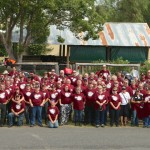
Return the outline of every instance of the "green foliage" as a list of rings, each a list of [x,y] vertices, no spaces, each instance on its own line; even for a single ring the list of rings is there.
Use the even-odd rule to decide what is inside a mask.
[[[119,67],[121,66],[116,67],[118,66],[113,67],[112,65],[112,67],[110,66],[106,67],[109,69],[112,74],[114,74],[118,72],[119,71],[123,71],[130,72],[131,71],[130,67],[121,67],[123,66]],[[129,61],[128,60],[124,60],[121,56],[120,58],[118,58],[115,60],[109,62],[111,64],[129,64]],[[102,69],[103,68],[98,66],[95,66],[91,67],[91,69],[87,72],[92,72],[90,71],[96,72]],[[99,61],[95,61],[92,63],[99,63],[106,64],[106,66],[108,62],[102,60],[97,60]]]
[[[44,53],[46,49],[44,44],[30,44],[28,47],[28,53],[31,55],[40,55]]]
[[[144,63],[140,68],[140,73],[142,73],[146,74],[149,69],[150,71],[150,62],[146,61]]]
[[[117,67],[118,66],[114,67],[109,67],[110,70],[112,74],[114,74],[120,71],[130,72],[131,71],[130,67],[119,67],[121,66]],[[129,61],[128,60],[124,60],[121,56],[120,58],[118,58],[115,60],[111,61],[111,64],[129,64]]]
[[[0,45],[0,56],[7,56],[8,55],[4,47],[5,46]]]
[[[59,35],[57,37],[57,41],[60,43],[64,43],[65,41],[65,39]]]

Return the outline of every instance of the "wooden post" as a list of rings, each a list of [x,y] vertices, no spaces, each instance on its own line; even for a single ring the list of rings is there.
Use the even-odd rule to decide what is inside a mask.
[[[148,59],[147,57],[149,64],[150,62],[150,48],[148,48]]]
[[[67,46],[67,67],[69,67],[69,62],[70,52],[70,48],[71,47]]]

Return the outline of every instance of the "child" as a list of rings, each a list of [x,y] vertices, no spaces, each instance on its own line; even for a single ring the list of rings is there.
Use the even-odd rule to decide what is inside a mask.
[[[58,128],[59,124],[58,126],[58,117],[59,111],[57,106],[56,105],[55,101],[51,101],[51,104],[48,108],[48,113],[47,111],[48,115],[48,121],[49,119],[48,123],[48,127],[51,128]]]

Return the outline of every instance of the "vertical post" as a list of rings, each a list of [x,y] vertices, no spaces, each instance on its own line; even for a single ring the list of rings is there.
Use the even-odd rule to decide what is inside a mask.
[[[59,56],[62,56],[62,45],[60,45],[59,48]]]
[[[106,47],[106,60],[108,63],[111,59],[111,47],[107,46],[109,47]]]
[[[70,48],[71,47],[67,46],[67,67],[69,67],[69,60],[70,52]]]
[[[150,62],[150,48],[148,48],[148,59],[147,57],[149,64]]]
[[[58,63],[55,63],[55,69],[57,74],[59,74],[59,68]]]

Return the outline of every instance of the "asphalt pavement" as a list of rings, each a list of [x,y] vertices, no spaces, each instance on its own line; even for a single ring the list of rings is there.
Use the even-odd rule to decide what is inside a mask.
[[[37,126],[32,128],[27,126],[19,127],[11,127],[13,128],[4,127],[0,128],[0,150],[26,150],[24,149],[31,150],[150,150],[150,128],[134,127],[111,127],[99,128],[83,126],[81,127],[76,127],[72,125],[68,125],[66,126],[62,126],[57,129],[52,129],[45,127],[39,127]]]

